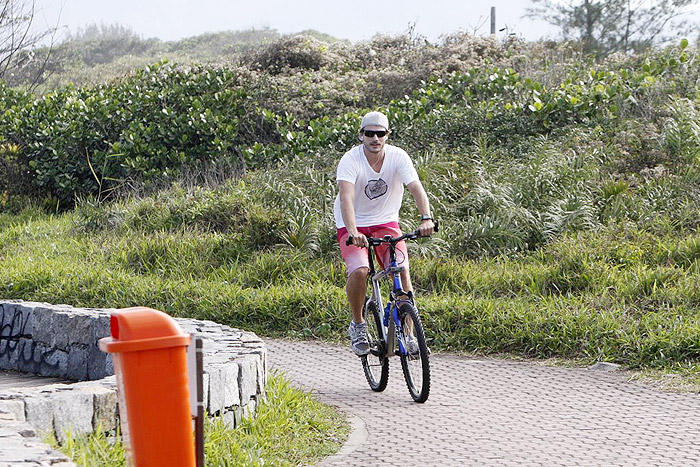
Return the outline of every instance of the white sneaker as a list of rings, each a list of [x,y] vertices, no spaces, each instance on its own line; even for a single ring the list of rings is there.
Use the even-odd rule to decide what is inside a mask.
[[[406,349],[407,353],[411,355],[415,355],[419,353],[419,348],[417,339],[413,336],[406,336],[405,339]]]
[[[367,355],[370,351],[367,333],[367,327],[366,323],[357,324],[352,321],[348,329],[348,333],[351,341],[351,347],[354,353],[359,356]]]

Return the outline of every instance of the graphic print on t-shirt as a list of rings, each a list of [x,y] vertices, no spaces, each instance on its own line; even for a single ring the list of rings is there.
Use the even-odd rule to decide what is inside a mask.
[[[387,193],[388,187],[385,181],[380,178],[379,180],[369,180],[367,185],[364,190],[367,197],[371,200],[382,196]]]

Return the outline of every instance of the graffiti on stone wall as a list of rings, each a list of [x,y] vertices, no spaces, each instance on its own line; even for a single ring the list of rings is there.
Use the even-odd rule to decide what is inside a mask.
[[[45,353],[32,338],[31,313],[18,307],[0,305],[0,368],[18,370],[31,373],[40,373],[46,375],[60,375],[62,361],[67,357],[64,352],[52,350]]]
[[[29,314],[22,313],[22,310],[15,307],[8,307],[0,305],[0,323],[2,326],[0,329],[0,338],[7,339],[18,339],[21,337],[31,338],[31,334],[28,333],[26,329],[29,320],[28,318]]]

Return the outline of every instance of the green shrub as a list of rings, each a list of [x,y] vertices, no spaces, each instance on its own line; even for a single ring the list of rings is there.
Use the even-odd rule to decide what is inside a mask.
[[[311,36],[297,35],[282,38],[264,46],[259,49],[250,51],[243,57],[242,62],[251,68],[269,73],[273,75],[291,71],[295,69],[318,70],[331,64],[341,68],[349,66],[338,63],[339,55],[332,56],[334,51],[349,48],[344,44],[338,43],[331,46]]]
[[[355,143],[359,116],[369,108],[384,108],[391,118],[395,141],[413,150],[468,151],[477,139],[509,148],[516,153],[528,153],[537,137],[559,137],[559,132],[604,127],[621,143],[614,156],[620,170],[640,172],[679,158],[694,160],[697,139],[691,95],[679,83],[690,78],[697,64],[688,58],[688,50],[663,50],[631,64],[627,61],[600,63],[565,62],[567,73],[556,82],[539,81],[519,55],[529,51],[524,43],[455,35],[434,46],[408,37],[378,37],[353,49],[343,42],[328,44],[312,37],[287,37],[249,53],[252,59],[237,66],[172,66],[162,61],[115,80],[92,87],[64,87],[40,97],[9,91],[5,85],[0,92],[7,107],[0,129],[4,143],[20,147],[20,155],[13,160],[21,174],[30,174],[32,195],[54,199],[67,209],[79,198],[93,196],[100,200],[125,187],[166,186],[185,172],[194,173],[212,165],[229,167],[232,174],[289,160],[325,158]],[[587,200],[577,196],[566,203],[587,205]],[[681,92],[669,102],[668,90]],[[650,122],[644,126],[631,120]]]
[[[257,127],[244,124],[246,94],[242,88],[235,86],[235,74],[225,69],[179,68],[160,63],[120,80],[91,89],[67,87],[36,100],[12,114],[6,135],[7,140],[24,147],[35,186],[69,204],[78,196],[103,195],[131,180],[148,183],[175,178],[183,166],[193,166],[218,159],[229,160],[244,167],[247,161],[239,146],[250,141],[251,134],[256,134]]]

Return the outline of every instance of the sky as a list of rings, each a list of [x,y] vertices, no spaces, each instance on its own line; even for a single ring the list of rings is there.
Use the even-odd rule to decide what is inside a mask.
[[[37,12],[36,25],[58,26],[64,35],[67,29],[74,33],[88,24],[117,24],[128,27],[142,38],[158,38],[165,41],[194,36],[208,32],[269,28],[285,34],[311,29],[355,42],[371,39],[377,33],[393,35],[404,33],[413,25],[416,34],[436,43],[442,35],[458,32],[489,34],[491,7],[495,7],[497,36],[513,33],[528,40],[556,37],[557,30],[542,20],[531,20],[521,18],[530,2],[526,0],[387,0],[376,2],[368,2],[321,0],[258,0],[252,1],[228,0],[36,0]]]

